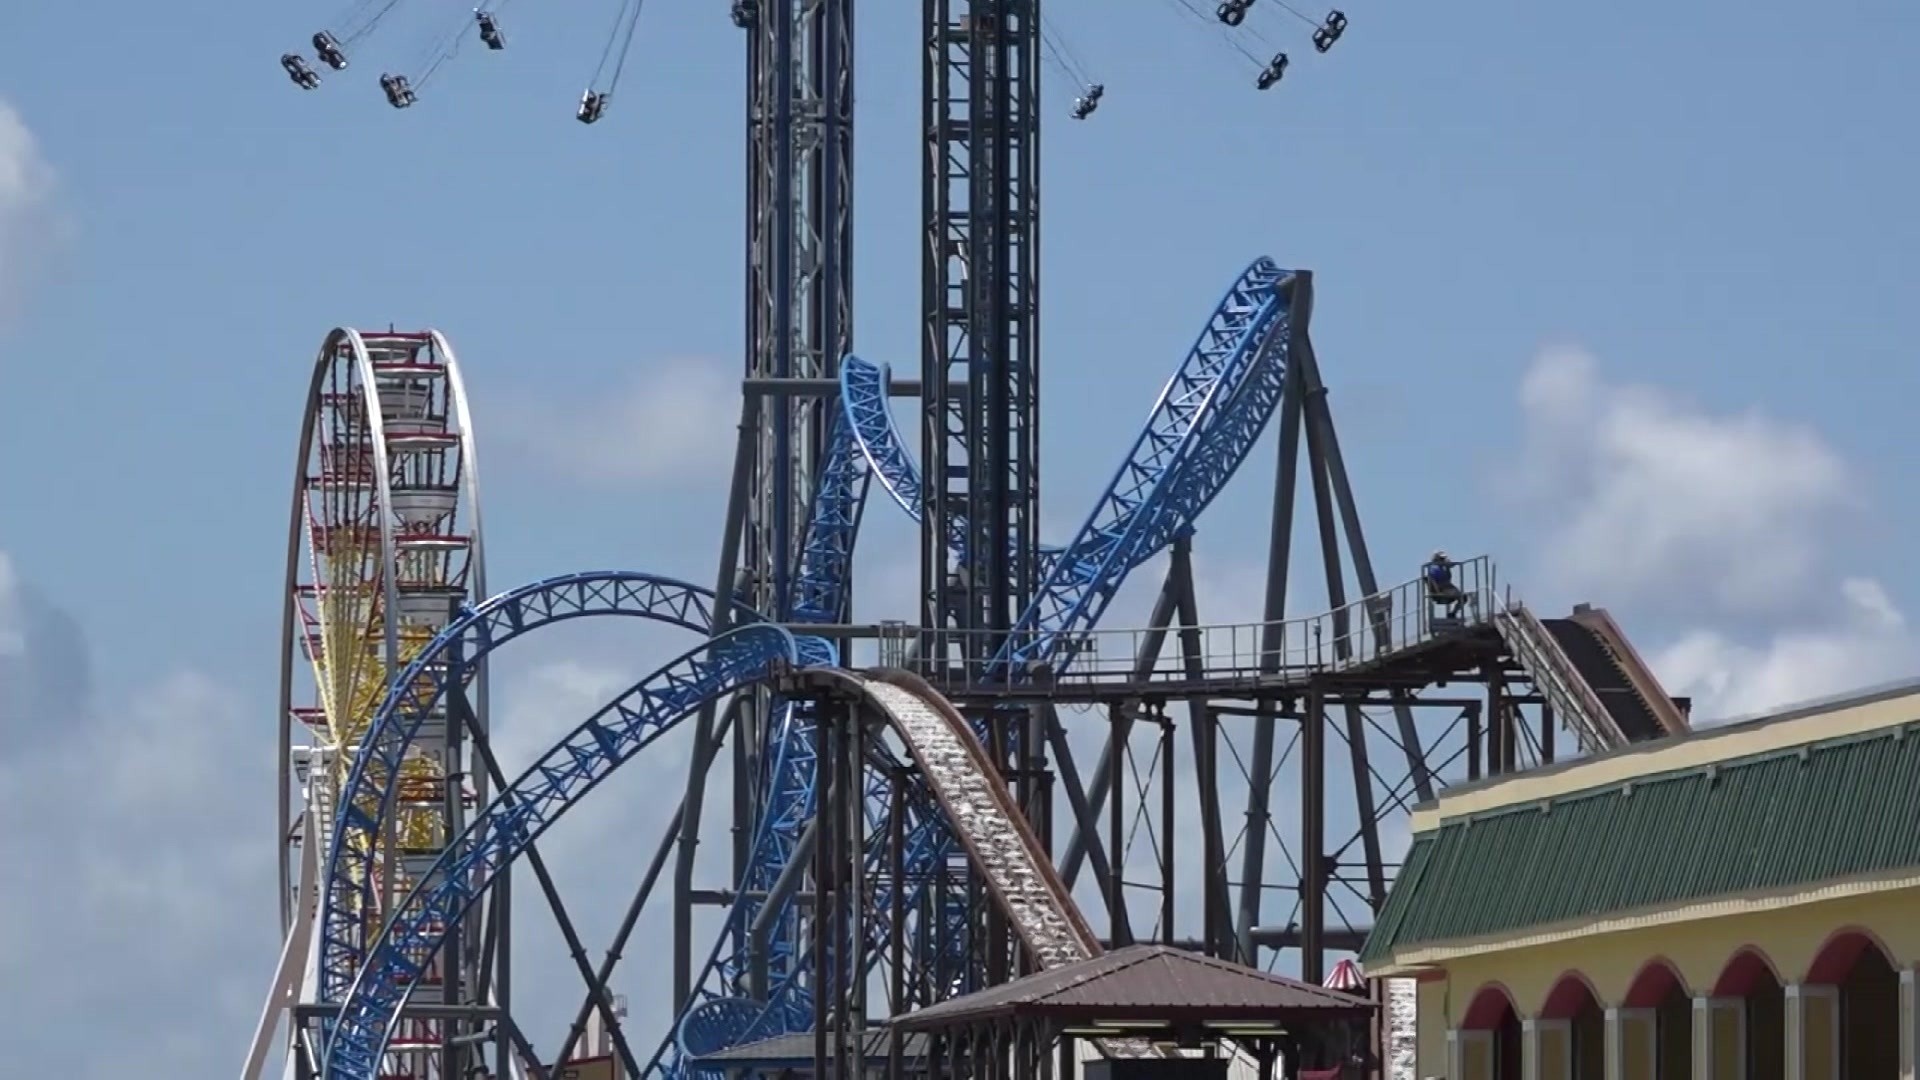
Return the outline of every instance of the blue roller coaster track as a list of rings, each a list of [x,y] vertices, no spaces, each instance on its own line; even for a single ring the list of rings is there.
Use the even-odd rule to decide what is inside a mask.
[[[357,755],[341,797],[325,869],[318,924],[321,999],[338,1007],[323,1025],[324,1075],[332,1080],[373,1080],[398,1013],[449,931],[509,864],[601,779],[699,708],[787,667],[834,666],[841,661],[830,642],[783,628],[845,620],[853,554],[871,479],[910,515],[921,514],[922,479],[890,416],[885,369],[851,356],[842,363],[840,403],[828,440],[788,609],[774,618],[685,582],[633,572],[582,573],[540,581],[464,609],[393,683]],[[1037,594],[983,674],[1011,681],[1070,664],[1069,638],[1096,625],[1129,572],[1189,530],[1247,456],[1279,405],[1308,295],[1296,297],[1293,274],[1262,257],[1236,279],[1159,397],[1123,464],[1069,545],[1037,552],[1044,576]],[[377,853],[382,825],[394,807],[402,763],[424,723],[462,689],[492,651],[544,626],[581,617],[642,617],[711,636],[720,607],[730,608],[730,628],[656,671],[596,712],[493,799],[379,927],[375,927]],[[746,878],[697,986],[647,1071],[682,1073],[689,1057],[809,1024],[813,978],[792,902],[772,914],[773,933],[759,965],[765,994],[754,994],[749,927],[769,921],[759,902],[790,861],[818,801],[811,702],[778,701],[768,736],[761,814]],[[911,829],[908,876],[886,888],[923,882],[954,841],[937,814],[927,813]],[[887,812],[887,778],[874,774],[865,785],[868,818],[875,822]],[[888,931],[882,917],[868,920],[877,937]],[[955,547],[965,542],[964,528],[947,537]]]

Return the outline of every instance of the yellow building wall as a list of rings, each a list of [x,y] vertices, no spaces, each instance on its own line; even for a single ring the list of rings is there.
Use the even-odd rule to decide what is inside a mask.
[[[1570,1067],[1572,1058],[1571,1031],[1565,1027],[1552,1027],[1539,1032],[1537,1036],[1540,1043],[1540,1080],[1571,1080]]]
[[[1839,1055],[1839,1042],[1837,1002],[1834,998],[1811,998],[1804,1003],[1805,1026],[1802,1035],[1802,1074],[1810,1080],[1838,1080],[1836,1063]]]
[[[1481,1076],[1492,1077],[1495,1068],[1492,1043],[1485,1040],[1475,1040],[1462,1047],[1462,1063],[1464,1074],[1469,1077]]]
[[[1663,958],[1678,974],[1689,994],[1708,994],[1729,961],[1743,948],[1755,947],[1770,961],[1783,984],[1802,980],[1824,944],[1839,930],[1853,928],[1872,933],[1888,950],[1896,969],[1920,965],[1920,889],[1910,888],[1803,904],[1770,911],[1748,912],[1561,941],[1546,945],[1450,958],[1418,984],[1418,1074],[1442,1075],[1446,1061],[1446,1033],[1460,1023],[1480,987],[1492,982],[1506,987],[1522,1018],[1536,1016],[1561,976],[1571,971],[1580,972],[1592,986],[1603,1007],[1621,1005],[1635,978],[1650,959]]]
[[[1417,988],[1416,1003],[1416,1076],[1447,1076],[1447,1034],[1453,1025],[1448,1023],[1451,985],[1445,981],[1421,981]]]
[[[1740,1059],[1743,1052],[1743,1034],[1741,1013],[1729,1008],[1718,1008],[1711,1015],[1711,1038],[1713,1042],[1712,1050],[1715,1075],[1711,1080],[1738,1080]]]
[[[1652,1016],[1634,1018],[1623,1026],[1622,1035],[1624,1061],[1621,1068],[1621,1076],[1626,1080],[1653,1080],[1657,1069],[1657,1046],[1655,1040],[1655,1027]]]

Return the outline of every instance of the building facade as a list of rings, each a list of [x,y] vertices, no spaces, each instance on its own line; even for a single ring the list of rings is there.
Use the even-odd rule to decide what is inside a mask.
[[[1415,812],[1413,845],[1362,957],[1369,975],[1418,980],[1418,1076],[1468,1080],[1915,1080],[1920,1021],[1915,979],[1920,963],[1920,688],[1918,681],[1451,791]]]

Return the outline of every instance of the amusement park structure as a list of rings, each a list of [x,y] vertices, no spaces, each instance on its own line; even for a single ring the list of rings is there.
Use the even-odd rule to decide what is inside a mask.
[[[1147,939],[1321,980],[1333,955],[1356,950],[1395,868],[1383,827],[1445,783],[1684,730],[1686,705],[1667,697],[1604,610],[1543,619],[1503,588],[1489,559],[1437,560],[1418,580],[1383,586],[1375,573],[1311,337],[1314,275],[1258,258],[1236,277],[1164,387],[1110,484],[1063,546],[1039,540],[1039,79],[1050,42],[1035,0],[924,0],[923,353],[911,380],[852,352],[852,4],[843,0],[740,0],[732,8],[749,41],[746,351],[736,452],[717,574],[711,586],[641,572],[578,572],[491,594],[485,581],[473,431],[451,347],[437,332],[333,330],[322,346],[306,408],[289,541],[281,727],[282,954],[245,1076],[284,1053],[288,1077],[552,1077],[597,1027],[612,1049],[604,1075],[715,1074],[709,1055],[761,1039],[812,1031],[820,1064],[846,1075],[869,1022]],[[491,654],[558,622],[618,615],[686,629],[691,649],[612,699],[516,777],[495,758],[486,699]],[[692,729],[685,794],[600,965],[592,963],[537,845],[542,832],[610,773],[679,725]],[[1191,569],[1195,522],[1278,426],[1262,619],[1235,627],[1202,620]],[[582,977],[581,1007],[558,1046],[543,1050],[516,1019],[511,930],[530,899],[511,893],[509,867],[527,862]],[[856,616],[850,590],[857,537],[874,490],[920,526],[919,610],[893,622]],[[666,877],[675,1015],[631,1031],[611,992],[630,934]],[[731,758],[729,879],[701,885],[694,855],[709,814],[708,779],[723,753]],[[1329,610],[1288,619],[1297,504],[1311,507]],[[1125,580],[1148,571],[1162,578],[1147,626],[1117,631],[1100,625]],[[1074,723],[1104,723],[1106,748],[1084,773],[1066,734]],[[314,38],[328,68],[372,28],[364,17]],[[1175,837],[1198,834],[1200,881],[1176,883]],[[704,904],[725,910],[721,939],[699,952],[694,914]],[[1112,1058],[1164,1051],[1118,1035],[1087,1046]],[[1244,807],[1225,806],[1222,779],[1236,761],[1247,779]],[[386,75],[389,101],[410,103],[425,79]],[[1315,32],[1322,53],[1348,22],[1336,11]],[[1083,911],[1072,888],[1085,876],[1102,902]],[[1220,23],[1238,28],[1251,3],[1221,5]],[[1130,837],[1142,820],[1154,839],[1144,856]],[[581,103],[598,120],[611,83]],[[918,415],[918,455],[897,417]]]

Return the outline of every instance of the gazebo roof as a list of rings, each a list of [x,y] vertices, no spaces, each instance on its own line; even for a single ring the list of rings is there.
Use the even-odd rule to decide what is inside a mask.
[[[931,1030],[995,1017],[1047,1018],[1066,1023],[1112,1021],[1292,1023],[1323,1021],[1369,1014],[1375,1006],[1367,999],[1163,945],[1135,945],[923,1008],[895,1020],[902,1029]]]
[[[799,1032],[777,1036],[699,1056],[695,1059],[700,1065],[768,1068],[787,1067],[802,1071],[809,1070],[814,1063],[815,1035],[811,1032]],[[889,1056],[889,1037],[884,1021],[869,1020],[866,1028],[864,1054],[869,1065],[886,1062]],[[903,1052],[910,1062],[925,1055],[925,1035],[905,1034]]]

